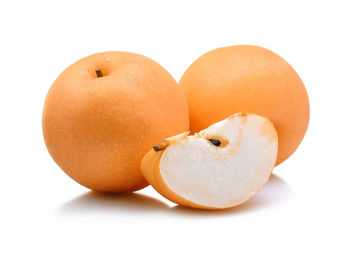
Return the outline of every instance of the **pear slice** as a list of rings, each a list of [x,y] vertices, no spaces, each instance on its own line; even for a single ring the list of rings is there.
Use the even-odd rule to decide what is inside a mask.
[[[252,114],[239,113],[212,125],[208,128],[192,136],[187,133],[174,136],[157,145],[145,155],[141,163],[141,171],[149,183],[161,194],[168,199],[178,204],[195,208],[220,209],[232,207],[243,203],[255,195],[268,180],[275,165],[278,149],[278,137],[274,126],[267,118]]]

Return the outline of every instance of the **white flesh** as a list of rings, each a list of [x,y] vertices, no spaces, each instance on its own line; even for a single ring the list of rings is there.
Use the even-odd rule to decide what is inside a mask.
[[[275,165],[278,144],[276,132],[272,124],[268,119],[255,115],[235,115],[226,119],[211,126],[207,129],[194,136],[187,136],[169,145],[165,150],[160,161],[160,171],[164,181],[171,190],[183,198],[201,205],[220,208],[237,205],[247,200],[257,192],[267,181]],[[222,137],[230,142],[225,146],[218,147],[209,142],[208,139]]]

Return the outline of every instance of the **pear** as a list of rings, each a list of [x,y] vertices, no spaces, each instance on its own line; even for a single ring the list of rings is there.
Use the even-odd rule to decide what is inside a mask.
[[[42,124],[43,134],[47,148],[54,161],[58,164],[65,173],[80,184],[94,191],[103,192],[129,192],[139,190],[149,185],[139,170],[140,163],[143,157],[154,144],[172,135],[187,131],[189,127],[189,117],[187,104],[184,93],[171,75],[159,64],[147,57],[129,52],[112,51],[90,55],[74,63],[62,72],[52,85],[46,97],[43,113]],[[156,99],[156,103],[149,99]]]
[[[221,209],[228,208],[242,204],[255,195],[269,179],[276,162],[278,147],[278,138],[277,133],[271,121],[264,117],[253,114],[238,113],[225,119],[194,135],[190,135],[186,132],[167,139],[154,147],[146,154],[141,162],[141,172],[149,183],[162,195],[175,203],[189,207],[211,209]]]

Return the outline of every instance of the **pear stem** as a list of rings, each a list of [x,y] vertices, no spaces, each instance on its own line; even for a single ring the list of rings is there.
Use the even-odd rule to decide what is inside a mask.
[[[100,68],[99,68],[94,71],[96,71],[97,77],[103,77],[103,74]]]
[[[156,152],[166,149],[169,144],[167,141],[165,141],[163,142],[158,144],[154,146],[153,147],[154,151]]]

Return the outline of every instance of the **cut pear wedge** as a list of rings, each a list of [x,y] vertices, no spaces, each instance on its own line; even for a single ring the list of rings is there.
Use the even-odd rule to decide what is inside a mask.
[[[194,135],[190,136],[188,132],[174,136],[157,145],[145,155],[141,163],[141,171],[149,183],[162,195],[175,203],[190,207],[210,209],[221,209],[228,208],[242,204],[255,195],[268,180],[275,165],[278,149],[278,136],[272,123],[266,118],[254,114],[238,113],[225,119]]]

